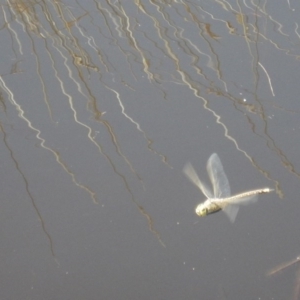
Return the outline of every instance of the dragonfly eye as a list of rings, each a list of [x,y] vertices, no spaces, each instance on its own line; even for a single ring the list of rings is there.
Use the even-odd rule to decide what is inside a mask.
[[[199,216],[206,216],[208,213],[208,209],[201,204],[196,208],[196,214]]]
[[[199,215],[202,216],[206,216],[208,213],[208,209],[207,208],[203,208],[200,212]]]

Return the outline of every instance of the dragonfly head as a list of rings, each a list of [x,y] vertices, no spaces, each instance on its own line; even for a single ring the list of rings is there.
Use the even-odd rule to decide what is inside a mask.
[[[208,209],[205,205],[201,204],[200,204],[196,207],[195,211],[198,216],[204,216],[208,215]]]

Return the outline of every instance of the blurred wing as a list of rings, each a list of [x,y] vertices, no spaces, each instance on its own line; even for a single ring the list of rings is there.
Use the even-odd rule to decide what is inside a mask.
[[[235,205],[229,205],[227,206],[223,209],[223,210],[228,217],[233,224],[235,220],[238,212],[239,210],[239,206]]]
[[[245,205],[256,202],[258,198],[258,196],[256,195],[240,197],[240,199],[237,194],[237,196],[234,200],[226,202],[226,201],[223,202],[219,204],[219,205],[228,217],[232,223],[235,221],[237,214],[239,210],[239,206],[237,205]]]
[[[214,197],[217,198],[224,198],[229,197],[231,193],[229,183],[226,175],[223,169],[222,163],[221,163],[220,159],[216,153],[213,153],[208,160],[207,165],[207,171],[213,187]]]
[[[212,193],[208,187],[203,183],[200,180],[196,172],[190,163],[187,163],[184,168],[183,171],[190,181],[195,184],[207,198],[211,198],[213,197]]]

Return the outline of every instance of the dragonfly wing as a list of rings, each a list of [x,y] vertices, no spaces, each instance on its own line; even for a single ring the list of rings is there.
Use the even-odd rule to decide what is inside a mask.
[[[213,186],[214,196],[216,198],[224,198],[229,197],[231,193],[228,179],[223,169],[222,163],[221,163],[220,159],[216,153],[213,153],[208,160],[207,165],[207,171],[208,173]]]
[[[247,204],[253,203],[257,201],[258,197],[257,195],[246,196],[240,197],[239,198],[238,195],[236,197],[232,198],[232,200],[225,201],[219,204],[219,205],[229,218],[232,223],[235,221],[237,214],[239,210],[239,205],[249,205]]]
[[[202,182],[200,180],[196,172],[190,163],[187,163],[184,168],[183,171],[189,180],[197,186],[207,198],[211,198],[213,197],[212,193],[208,187]]]
[[[223,210],[233,224],[234,220],[235,221],[237,214],[239,210],[239,206],[237,205],[230,205],[226,206]]]

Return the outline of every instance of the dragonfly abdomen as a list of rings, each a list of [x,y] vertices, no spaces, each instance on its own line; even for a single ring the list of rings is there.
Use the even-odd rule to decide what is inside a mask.
[[[265,188],[261,189],[253,190],[241,193],[230,197],[226,198],[227,200],[232,199],[232,200],[236,198],[236,199],[252,196],[264,193],[268,193],[274,190],[269,188],[268,188]]]
[[[222,199],[221,197],[220,201],[228,204],[239,204],[239,202],[244,200],[246,198],[252,198],[252,196],[255,198],[254,196],[265,193],[268,193],[273,191],[273,189],[267,188],[262,188],[264,189],[259,189],[255,190],[247,191],[233,196],[224,198]]]

